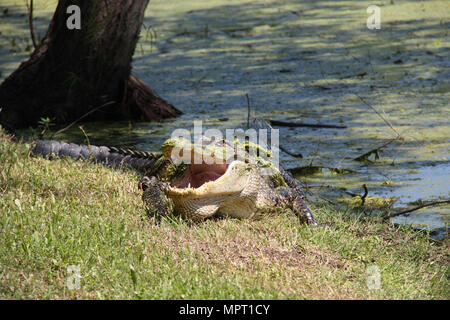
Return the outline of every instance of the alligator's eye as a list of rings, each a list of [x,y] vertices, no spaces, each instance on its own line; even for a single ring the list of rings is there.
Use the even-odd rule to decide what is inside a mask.
[[[157,178],[153,176],[149,178],[148,176],[144,176],[139,182],[138,187],[143,191],[144,191],[150,187],[152,185],[157,183],[158,182]]]

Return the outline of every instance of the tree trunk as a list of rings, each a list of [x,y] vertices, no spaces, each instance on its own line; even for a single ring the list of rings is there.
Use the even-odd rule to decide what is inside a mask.
[[[0,120],[3,126],[10,130],[36,125],[40,118],[45,117],[53,118],[55,122],[61,124],[74,121],[80,118],[87,120],[116,120],[131,119],[149,121],[175,116],[182,113],[158,96],[147,86],[131,74],[131,62],[148,0],[60,0],[45,37],[32,54],[29,60],[25,62],[0,85]],[[67,29],[66,22],[71,14],[65,13],[69,5],[77,5],[81,10],[81,29]]]

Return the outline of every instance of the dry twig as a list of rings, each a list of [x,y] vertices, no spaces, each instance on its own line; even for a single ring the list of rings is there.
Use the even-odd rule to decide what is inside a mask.
[[[432,203],[423,204],[419,206],[409,209],[403,211],[385,215],[383,218],[384,220],[401,215],[407,215],[411,212],[418,210],[425,207],[433,206],[448,203],[450,203],[450,200],[437,200],[439,201],[430,202]]]
[[[322,128],[331,128],[344,129],[348,126],[336,125],[316,124],[312,124],[295,122],[289,122],[274,120],[269,120],[272,125],[282,126],[287,127],[303,127]]]
[[[36,49],[37,45],[36,44],[34,33],[33,20],[33,0],[30,0],[29,7],[28,6],[29,14],[29,26],[31,37],[31,38],[33,45],[34,49]]]

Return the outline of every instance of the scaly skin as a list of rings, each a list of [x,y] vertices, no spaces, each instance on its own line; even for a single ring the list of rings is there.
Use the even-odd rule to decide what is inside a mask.
[[[69,157],[79,159],[88,160],[101,163],[114,168],[126,167],[142,173],[146,173],[155,169],[157,164],[162,163],[157,161],[163,156],[161,154],[157,155],[147,152],[111,147],[89,145],[79,145],[72,143],[68,143],[51,140],[38,140],[33,143],[30,153],[32,155],[40,155],[51,159],[55,158]]]
[[[216,180],[207,182],[198,187],[180,186],[189,174],[189,164],[179,164],[184,168],[176,175],[163,175],[161,180],[153,176],[151,178],[145,177],[140,181],[144,190],[143,199],[149,212],[162,212],[166,215],[171,214],[177,214],[187,219],[194,220],[200,220],[214,216],[222,216],[238,218],[250,218],[265,212],[273,212],[282,209],[289,209],[298,215],[301,221],[313,225],[318,225],[305,203],[305,197],[292,176],[283,169],[277,169],[268,161],[250,153],[246,144],[222,140],[218,142],[211,142],[203,137],[201,143],[193,144],[181,139],[170,139],[163,144],[163,152],[165,159],[171,159],[172,151],[176,148],[180,149],[190,147],[191,154],[208,155],[213,158],[225,161],[227,159],[225,149],[231,146],[241,148],[243,159],[230,161],[229,165],[225,173]],[[259,154],[270,155],[269,151],[257,146]],[[178,166],[172,163],[172,168]],[[159,198],[154,197],[159,194]],[[178,155],[178,151],[174,153]]]
[[[144,192],[142,198],[149,214],[160,216],[177,214],[187,219],[200,220],[215,216],[223,216],[239,218],[250,218],[263,213],[289,209],[298,215],[301,221],[313,225],[318,225],[306,205],[304,195],[294,178],[282,168],[277,169],[269,162],[271,152],[259,146],[237,141],[232,142],[224,140],[214,142],[203,136],[196,144],[180,139],[169,139],[162,146],[162,154],[157,155],[150,153],[110,147],[101,147],[71,144],[55,141],[37,140],[30,153],[34,155],[39,154],[50,158],[66,156],[100,162],[113,167],[129,167],[146,175],[140,182],[140,186]],[[190,147],[191,156],[207,156],[220,164],[205,164],[195,165],[183,163],[177,164],[173,162],[173,150]],[[193,180],[191,174],[200,168],[215,171],[220,170],[220,176],[216,180],[191,186],[186,182]],[[231,149],[238,151],[238,159],[232,161],[226,151]],[[222,163],[229,163],[227,169]]]

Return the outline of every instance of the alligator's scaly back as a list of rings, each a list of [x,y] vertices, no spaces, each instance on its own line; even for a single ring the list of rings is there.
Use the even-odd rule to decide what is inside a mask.
[[[50,159],[68,157],[79,159],[94,161],[115,168],[130,168],[144,174],[155,174],[161,164],[161,154],[155,154],[147,152],[113,147],[86,145],[80,145],[72,143],[68,143],[51,140],[37,140],[34,144],[31,150],[31,155],[39,155]]]

